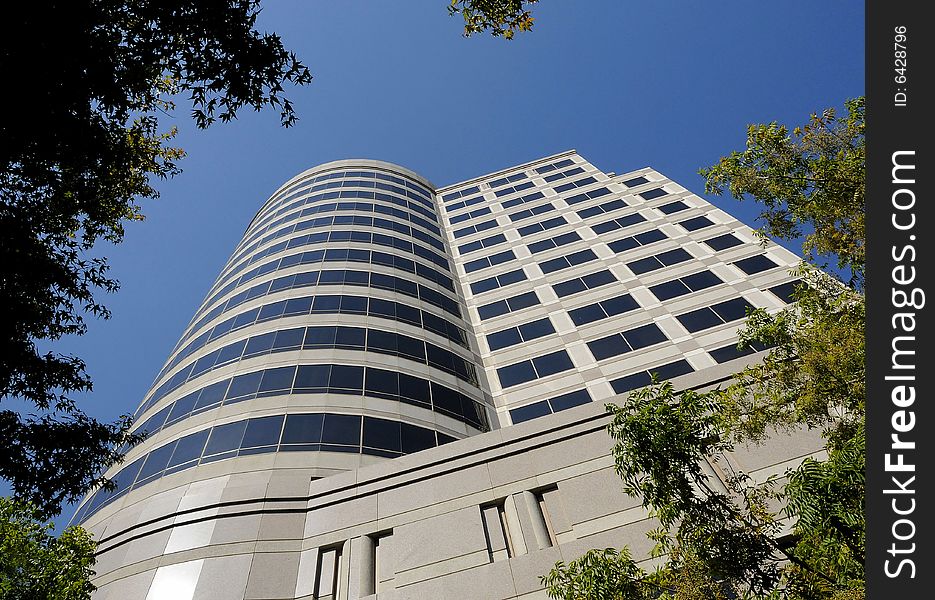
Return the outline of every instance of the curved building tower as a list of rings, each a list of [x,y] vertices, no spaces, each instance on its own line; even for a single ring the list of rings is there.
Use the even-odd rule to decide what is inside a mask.
[[[682,388],[714,385],[757,356],[736,350],[737,330],[748,306],[777,310],[789,300],[795,256],[773,244],[764,249],[749,228],[649,168],[618,176],[600,172],[572,150],[441,189],[406,168],[374,160],[334,161],[306,171],[282,185],[259,210],[137,410],[135,430],[150,434],[107,474],[117,489],[91,493],[74,517],[99,540],[96,599],[349,600],[359,598],[543,598],[538,578],[558,560],[571,560],[588,548],[638,543],[652,524],[636,501],[621,494],[609,453],[602,402],[648,383],[653,372]],[[764,477],[817,449],[812,440],[783,440],[782,451],[759,449],[726,459],[733,468]]]

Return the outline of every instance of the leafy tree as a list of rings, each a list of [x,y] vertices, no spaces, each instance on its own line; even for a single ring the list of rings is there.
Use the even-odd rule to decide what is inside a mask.
[[[839,122],[830,108],[790,135],[787,128],[775,124],[750,126],[746,153],[734,153],[703,173],[709,191],[728,189],[738,199],[752,199],[765,205],[763,234],[792,240],[807,231],[802,246],[809,261],[797,269],[804,284],[795,293],[796,303],[774,314],[753,310],[741,332],[740,347],[771,347],[765,359],[735,375],[732,385],[702,393],[690,390],[677,393],[668,381],[633,392],[622,405],[608,404],[615,465],[627,493],[637,496],[661,525],[649,534],[655,542],[656,569],[647,572],[624,551],[593,550],[569,564],[558,563],[543,580],[551,597],[565,600],[671,598],[828,598],[852,600],[863,598],[865,537],[864,496],[865,347],[864,342],[865,307],[863,294],[864,248],[862,203],[864,142],[863,99],[847,101],[847,117]],[[808,459],[784,477],[756,483],[743,473],[731,473],[720,487],[711,481],[707,467],[740,443],[759,443],[774,432],[805,427],[822,430],[828,459]],[[815,268],[831,259],[848,271],[846,283]]]
[[[776,123],[752,125],[748,128],[747,148],[742,152],[734,152],[700,173],[706,178],[705,192],[719,195],[727,189],[736,200],[752,200],[763,205],[764,209],[759,218],[763,223],[760,233],[766,237],[791,240],[804,235],[803,250],[808,261],[824,266],[827,260],[836,259],[837,268],[850,271],[850,283],[860,289],[863,283],[866,239],[864,202],[865,160],[865,103],[863,97],[845,101],[845,118],[839,119],[834,107],[812,115],[807,124],[793,128],[791,136],[788,127]]]
[[[526,6],[538,3],[538,0],[451,0],[448,10],[451,15],[460,13],[463,17],[465,24],[464,35],[469,36],[475,33],[487,31],[496,36],[501,36],[507,39],[513,39],[516,32],[528,31],[532,28],[534,19]]]
[[[80,527],[68,527],[57,537],[50,535],[53,524],[42,525],[38,522],[35,509],[29,505],[15,502],[8,498],[0,498],[0,600],[13,600],[37,598],[52,600],[88,600],[95,588],[90,582],[93,572],[95,544],[88,533]]]
[[[59,513],[62,502],[76,499],[100,480],[98,473],[121,456],[115,448],[138,439],[128,435],[129,416],[108,424],[86,416],[70,395],[92,389],[82,359],[39,348],[64,336],[85,333],[85,315],[107,318],[109,314],[95,294],[116,291],[118,283],[108,275],[107,261],[89,254],[96,241],[121,242],[124,222],[142,219],[139,201],[158,197],[151,180],[175,175],[184,152],[169,145],[175,129],[161,129],[159,117],[174,108],[174,97],[188,95],[197,127],[232,120],[241,108],[278,108],[283,126],[294,124],[296,115],[282,88],[288,83],[304,85],[312,79],[306,67],[285,49],[278,36],[255,31],[259,0],[205,0],[200,2],[124,0],[35,0],[6,15],[5,35],[0,43],[0,71],[21,90],[28,90],[28,106],[5,106],[0,123],[0,291],[4,318],[0,327],[0,398],[15,398],[35,407],[38,414],[25,415],[13,410],[0,411],[0,475],[12,483],[15,496],[30,500],[43,518]],[[25,109],[38,118],[25,118]],[[9,94],[5,102],[19,101]]]

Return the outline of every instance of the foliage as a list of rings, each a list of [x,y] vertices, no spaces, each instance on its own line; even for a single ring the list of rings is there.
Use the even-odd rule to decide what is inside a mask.
[[[567,565],[560,563],[543,580],[551,597],[581,600],[605,598],[716,598],[720,597],[861,600],[864,596],[865,518],[863,513],[865,490],[864,424],[865,418],[865,306],[862,288],[864,267],[863,206],[854,202],[863,189],[863,99],[848,101],[848,118],[840,125],[829,109],[790,139],[782,125],[750,126],[747,152],[733,154],[705,172],[710,186],[727,186],[738,199],[748,195],[766,205],[764,235],[791,238],[807,230],[803,248],[810,262],[833,253],[851,274],[846,284],[804,262],[796,271],[803,282],[794,294],[795,304],[773,314],[752,310],[740,336],[739,347],[770,347],[763,361],[743,369],[727,387],[701,392],[690,390],[676,392],[669,381],[632,392],[621,406],[608,404],[615,465],[627,493],[637,496],[661,526],[648,534],[655,542],[656,569],[649,574],[637,563],[620,564],[619,554],[595,551]],[[742,472],[733,472],[722,457],[738,444],[760,443],[777,430],[804,429],[821,429],[827,453],[825,460],[808,459],[783,477],[758,483]],[[591,593],[597,582],[614,581],[614,591],[609,597]]]
[[[463,17],[465,25],[464,35],[469,36],[475,33],[488,31],[495,36],[501,36],[507,39],[513,39],[515,33],[531,30],[534,19],[526,6],[534,4],[539,0],[451,0],[448,10],[451,15],[460,13]]]
[[[68,527],[57,538],[49,534],[53,527],[51,523],[43,525],[38,522],[35,509],[29,505],[15,502],[7,498],[0,498],[0,600],[40,598],[51,600],[80,600],[89,598],[95,588],[90,582],[93,572],[95,544],[88,533],[80,527]]]
[[[283,95],[283,84],[308,84],[311,75],[275,34],[259,33],[254,28],[259,9],[258,0],[205,0],[200,2],[124,0],[41,0],[25,3],[6,16],[6,34],[0,44],[0,67],[9,81],[28,94],[28,103],[7,94],[0,127],[0,298],[5,317],[0,326],[0,398],[15,399],[35,408],[38,414],[0,410],[0,476],[12,482],[15,496],[31,500],[43,518],[60,513],[62,502],[76,499],[92,485],[103,482],[96,473],[119,457],[116,448],[139,439],[128,435],[129,417],[107,425],[85,415],[71,396],[93,388],[82,359],[43,349],[49,342],[86,331],[85,315],[106,318],[110,315],[95,295],[117,290],[105,260],[89,254],[96,241],[121,242],[126,221],[143,219],[138,201],[158,197],[151,180],[175,175],[184,152],[169,145],[176,129],[161,129],[159,118],[174,108],[173,97],[188,95],[197,127],[232,120],[241,108],[278,108],[283,126],[295,123],[294,108]]]
[[[751,199],[763,205],[765,209],[758,218],[765,222],[760,230],[763,236],[792,240],[804,235],[803,251],[810,262],[815,263],[832,256],[836,257],[838,268],[850,270],[850,282],[861,288],[864,275],[866,233],[864,212],[865,144],[865,105],[863,97],[845,101],[845,117],[839,120],[833,107],[812,116],[807,124],[794,128],[790,136],[787,126],[775,123],[750,125],[746,149],[721,158],[719,163],[700,172],[706,179],[705,192],[719,195],[726,189],[737,200]]]

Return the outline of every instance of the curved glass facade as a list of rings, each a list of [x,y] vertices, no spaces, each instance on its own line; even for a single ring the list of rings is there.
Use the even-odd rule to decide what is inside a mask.
[[[225,459],[279,452],[306,452],[324,474],[346,468],[346,453],[391,458],[491,429],[491,403],[459,289],[453,280],[452,258],[442,232],[431,185],[406,170],[383,162],[362,161],[349,169],[346,162],[325,164],[299,175],[276,192],[257,213],[136,412],[135,432],[147,432],[147,440],[129,451],[126,464],[107,473],[118,488],[90,495],[75,516],[80,522],[125,495],[171,475]],[[272,401],[278,414],[269,414]]]

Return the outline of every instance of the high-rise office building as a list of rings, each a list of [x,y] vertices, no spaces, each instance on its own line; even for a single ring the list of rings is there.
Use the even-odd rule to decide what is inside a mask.
[[[659,378],[686,389],[714,386],[760,354],[737,351],[737,332],[749,307],[778,310],[790,300],[796,256],[773,244],[762,245],[750,228],[648,167],[621,175],[603,173],[572,150],[440,189],[406,168],[378,161],[348,159],[317,166],[284,183],[261,207],[136,412],[137,428],[150,436],[107,473],[118,488],[90,494],[74,517],[99,539],[97,599],[274,599],[543,598],[538,576],[594,547],[631,545],[637,555],[648,550],[644,534],[653,524],[636,499],[625,496],[613,469],[603,404]],[[726,467],[764,478],[816,450],[813,439],[793,437],[724,458]]]

